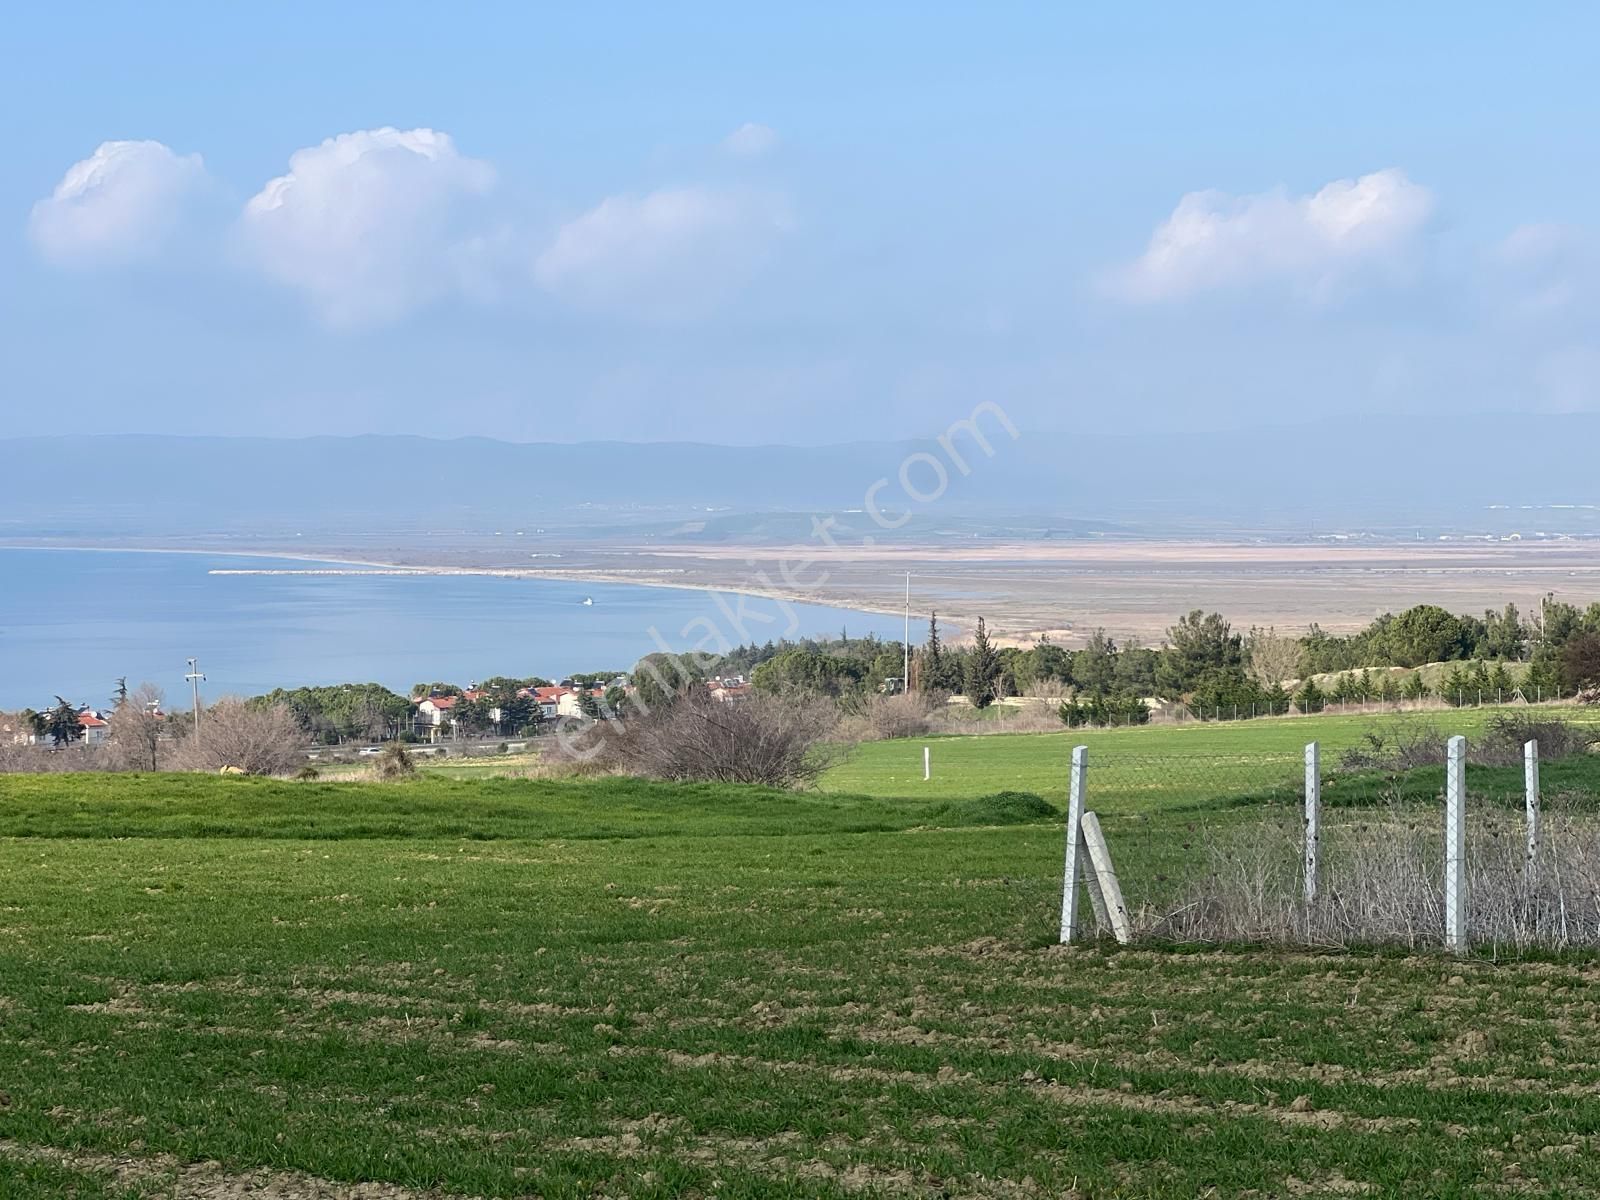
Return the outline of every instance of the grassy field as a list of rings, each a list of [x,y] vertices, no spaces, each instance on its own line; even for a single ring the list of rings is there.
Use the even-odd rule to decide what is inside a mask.
[[[616,781],[425,780],[392,787],[185,777],[0,777],[0,1197],[409,1200],[450,1196],[1309,1196],[1600,1195],[1600,1025],[1592,1019],[1600,969],[1581,959],[1505,964],[1434,956],[1055,946],[1062,836],[1056,817],[984,794],[1022,782],[1050,796],[1073,736],[935,740],[936,788],[921,785],[920,743],[868,745],[829,778],[829,791],[803,795]],[[1250,822],[1266,802],[1219,793],[1160,804],[1135,794],[1107,805],[1109,835],[1131,868],[1183,850],[1199,825]],[[1124,744],[1155,758],[1297,754],[1305,734],[1291,721],[1093,735],[1083,738],[1105,759]],[[1335,718],[1306,723],[1331,743]],[[1242,743],[1236,730],[1261,730],[1275,740]]]
[[[913,797],[958,797],[1009,788],[1034,792],[1064,806],[1071,749],[1078,744],[1089,747],[1093,806],[1114,811],[1151,810],[1294,781],[1303,775],[1304,745],[1317,740],[1325,765],[1336,765],[1341,752],[1360,744],[1368,732],[1401,723],[1431,725],[1445,734],[1479,735],[1496,713],[1527,710],[1482,708],[1397,716],[1335,715],[1024,734],[939,737],[872,742],[857,747],[825,776],[822,787],[833,792]],[[1600,713],[1574,709],[1550,709],[1564,719],[1600,725]],[[923,780],[923,746],[931,749],[932,780]]]

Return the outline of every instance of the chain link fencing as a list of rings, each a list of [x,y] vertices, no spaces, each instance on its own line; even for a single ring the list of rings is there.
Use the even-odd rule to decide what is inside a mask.
[[[1450,777],[1445,744],[1385,748],[1386,762],[1359,751],[1319,756],[1312,771],[1304,754],[1141,754],[1100,747],[1087,755],[1081,807],[1098,815],[1134,936],[1181,943],[1289,943],[1330,948],[1366,944],[1415,948],[1479,949],[1496,954],[1600,946],[1600,758],[1581,745],[1564,745],[1558,758],[1528,765],[1463,741],[1460,774],[1461,835],[1452,839],[1447,817]]]

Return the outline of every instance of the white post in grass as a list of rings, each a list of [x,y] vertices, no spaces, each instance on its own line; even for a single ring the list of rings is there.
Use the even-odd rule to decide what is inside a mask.
[[[1524,747],[1525,787],[1526,862],[1524,871],[1530,883],[1535,875],[1539,836],[1540,810],[1540,786],[1538,744],[1536,740],[1529,740]]]
[[[1466,787],[1465,783],[1466,739],[1458,734],[1450,738],[1447,745],[1445,881],[1445,940],[1447,949],[1458,954],[1467,952],[1466,814]]]
[[[1098,885],[1098,892],[1104,903],[1105,917],[1117,942],[1126,944],[1132,941],[1131,922],[1124,903],[1120,888],[1111,860],[1108,847],[1096,815],[1092,812],[1084,812],[1080,826],[1094,878]]]
[[[1065,863],[1061,916],[1060,943],[1069,943],[1078,934],[1078,886],[1083,869],[1081,821],[1084,810],[1086,790],[1087,746],[1077,746],[1072,750],[1069,783],[1069,800],[1065,836]]]
[[[1320,769],[1319,744],[1311,741],[1305,748],[1304,763],[1305,825],[1304,840],[1304,897],[1308,911],[1317,899],[1319,877],[1320,799]]]
[[[930,747],[924,746],[924,780],[927,781],[931,780],[931,751]]]

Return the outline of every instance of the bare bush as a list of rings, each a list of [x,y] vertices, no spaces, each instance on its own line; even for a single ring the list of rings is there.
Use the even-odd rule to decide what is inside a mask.
[[[1397,772],[1442,764],[1445,760],[1447,738],[1437,726],[1425,721],[1395,720],[1366,732],[1360,744],[1343,752],[1340,758],[1340,767],[1345,770],[1377,770]]]
[[[173,764],[178,770],[216,772],[232,768],[250,775],[291,775],[305,762],[304,745],[305,735],[287,706],[257,707],[235,699],[225,699],[203,712],[198,730],[186,738],[174,752]]]
[[[866,700],[861,709],[846,725],[846,740],[863,741],[923,736],[933,730],[935,714],[944,706],[945,697],[914,692],[891,695],[873,695]]]
[[[1548,762],[1587,752],[1596,741],[1595,730],[1563,720],[1527,713],[1496,714],[1489,720],[1484,735],[1472,749],[1472,759],[1485,765],[1515,765],[1523,762],[1524,746],[1530,740],[1538,742],[1539,757]]]
[[[1589,751],[1597,739],[1594,729],[1556,718],[1525,712],[1494,715],[1488,722],[1484,734],[1469,744],[1469,761],[1483,766],[1512,766],[1522,763],[1526,741],[1537,741],[1541,760],[1552,761]],[[1438,726],[1425,721],[1398,719],[1366,731],[1360,744],[1342,752],[1339,762],[1341,769],[1400,772],[1444,763],[1447,739]]]
[[[984,734],[1006,734],[1024,732],[1058,732],[1062,727],[1057,708],[1046,703],[1025,701],[1013,703],[1003,701],[985,710],[992,715],[984,716],[967,704],[959,703],[947,705],[931,717],[929,733]]]
[[[58,748],[38,745],[12,744],[0,744],[0,774],[19,773],[27,774],[102,771],[117,769],[111,757],[101,748],[78,744]]]
[[[397,740],[387,743],[374,763],[374,772],[377,779],[387,782],[392,782],[416,777],[417,770],[414,758],[402,742]]]
[[[109,749],[116,770],[157,772],[168,750],[167,718],[162,715],[163,694],[154,684],[144,683],[126,696],[111,715]]]
[[[1441,945],[1444,930],[1443,835],[1435,820],[1411,820],[1392,812],[1381,819],[1325,831],[1322,843],[1322,884],[1315,904],[1304,904],[1299,842],[1288,826],[1256,829],[1210,846],[1206,876],[1187,885],[1176,903],[1139,912],[1139,925],[1147,935],[1207,943],[1297,943],[1333,947],[1383,945],[1422,948]],[[1480,820],[1470,827],[1466,871],[1469,940],[1515,951],[1600,947],[1600,824],[1563,813],[1546,815],[1538,854],[1530,862],[1520,824],[1510,820]]]
[[[597,770],[613,770],[664,780],[731,782],[790,788],[813,784],[833,759],[826,741],[837,725],[837,708],[824,700],[794,696],[782,697],[758,694],[737,703],[721,703],[701,691],[692,691],[666,706],[624,722],[600,723],[587,737],[594,740],[575,751]]]

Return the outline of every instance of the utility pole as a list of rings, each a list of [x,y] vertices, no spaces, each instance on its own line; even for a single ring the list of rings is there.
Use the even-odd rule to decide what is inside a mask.
[[[205,675],[198,670],[198,661],[195,657],[187,660],[189,671],[185,679],[191,683],[193,696],[193,715],[195,732],[198,737],[200,726],[200,702],[198,684],[206,679]]]
[[[904,657],[902,687],[903,693],[909,693],[910,687],[910,658],[909,639],[910,609],[909,602],[911,573],[905,572],[905,596]]]

